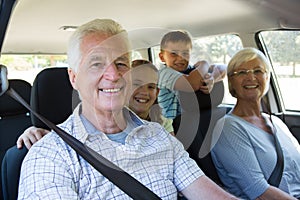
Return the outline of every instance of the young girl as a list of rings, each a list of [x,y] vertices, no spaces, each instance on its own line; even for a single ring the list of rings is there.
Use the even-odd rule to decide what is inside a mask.
[[[174,132],[172,124],[173,120],[165,118],[161,113],[160,107],[157,103],[157,98],[159,91],[157,86],[158,80],[158,70],[153,64],[146,60],[134,60],[132,63],[132,75],[133,93],[129,101],[129,108],[134,112],[141,118],[145,120],[156,122],[160,123],[166,130],[172,134]]]

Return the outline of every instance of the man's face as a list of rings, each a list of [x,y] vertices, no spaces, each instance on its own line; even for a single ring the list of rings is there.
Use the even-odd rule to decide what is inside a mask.
[[[108,112],[118,111],[122,109],[126,101],[128,92],[128,88],[130,85],[130,76],[125,75],[130,69],[129,47],[126,39],[122,35],[114,36],[109,36],[99,33],[91,33],[83,38],[80,48],[82,57],[77,72],[71,72],[71,80],[73,87],[79,91],[81,97],[84,113],[89,112],[89,113]]]
[[[190,57],[191,49],[191,44],[188,44],[184,42],[179,42],[167,42],[165,49],[164,49],[160,52],[159,56],[162,62],[165,62],[166,65],[172,68],[177,71],[185,71],[188,66],[189,61]]]

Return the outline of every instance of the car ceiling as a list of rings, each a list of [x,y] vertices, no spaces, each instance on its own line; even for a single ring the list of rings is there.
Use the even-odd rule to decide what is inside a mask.
[[[60,27],[67,26],[78,26],[90,20],[97,18],[110,18],[116,20],[128,31],[135,49],[144,48],[159,44],[159,40],[163,34],[171,29],[186,29],[195,37],[226,33],[234,33],[243,34],[252,33],[262,29],[281,28],[282,22],[294,25],[297,20],[293,21],[288,18],[299,18],[299,14],[290,17],[291,13],[286,11],[280,0],[268,0],[263,1],[255,0],[188,0],[184,1],[164,0],[75,0],[19,0],[12,14],[2,49],[2,53],[49,53],[58,54],[66,52],[66,45],[71,32],[63,31]],[[293,4],[295,0],[284,1]],[[286,9],[295,9],[293,5]],[[299,6],[299,2],[295,5]]]

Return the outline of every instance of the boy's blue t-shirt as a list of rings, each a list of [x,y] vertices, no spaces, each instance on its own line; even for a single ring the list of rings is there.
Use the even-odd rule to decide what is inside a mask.
[[[174,90],[174,86],[179,77],[180,77],[184,74],[188,74],[194,69],[192,66],[188,66],[188,67],[185,71],[181,72],[175,70],[170,67],[163,65],[161,69],[159,71],[159,77],[158,86],[160,90],[158,96],[158,102],[160,106],[162,109],[162,113],[166,118],[170,118],[173,119],[177,116],[181,114],[182,110],[181,109],[179,98],[179,91]]]

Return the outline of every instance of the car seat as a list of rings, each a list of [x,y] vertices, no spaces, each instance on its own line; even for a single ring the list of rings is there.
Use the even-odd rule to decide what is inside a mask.
[[[19,136],[27,127],[31,126],[30,113],[24,106],[19,103],[14,99],[7,94],[3,94],[0,98],[0,160],[1,162],[7,149],[14,145],[15,145],[16,141]],[[8,81],[11,88],[12,88],[28,103],[30,102],[31,84],[24,80],[12,79]],[[2,191],[2,184],[0,184],[0,200],[3,196]]]
[[[219,185],[222,185],[210,155],[211,146],[213,130],[216,122],[227,113],[227,108],[219,106],[222,102],[224,95],[224,85],[223,80],[219,82],[215,83],[213,88],[210,94],[205,94],[200,91],[194,93],[184,92],[179,93],[180,98],[180,102],[182,109],[182,114],[176,117],[173,121],[173,125],[176,136],[183,144],[185,148],[188,152],[191,158],[193,158],[197,163],[199,167],[203,170],[206,175]]]
[[[64,121],[71,114],[73,109],[80,101],[77,92],[72,87],[69,81],[67,70],[67,68],[46,68],[39,73],[35,79],[32,88],[30,105],[35,111],[54,123],[58,124]],[[7,150],[2,162],[2,168],[1,172],[2,176],[3,192],[4,200],[10,200],[17,199],[18,186],[21,164],[27,152],[26,146],[19,150],[16,146],[14,146]],[[43,128],[48,128],[45,124],[32,115],[31,117],[32,125]],[[23,131],[19,131],[19,135],[23,133]]]
[[[78,94],[76,90],[74,90],[70,83],[66,67],[60,67],[58,68],[47,68],[41,71],[37,76],[34,81],[31,95],[31,105],[32,109],[36,111],[49,120],[55,124],[59,124],[66,120],[68,116],[72,113],[74,107],[77,106],[80,100]],[[48,127],[36,117],[33,115],[31,115],[32,123],[37,127],[48,129]]]

